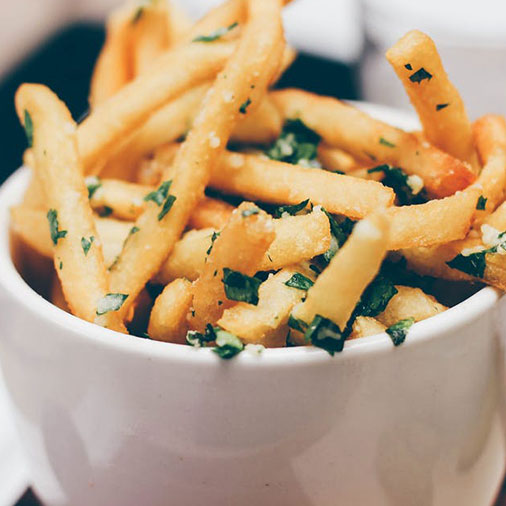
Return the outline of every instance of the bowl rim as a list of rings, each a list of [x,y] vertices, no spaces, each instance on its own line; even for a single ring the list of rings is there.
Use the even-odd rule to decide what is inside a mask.
[[[22,193],[29,181],[30,169],[22,166],[10,176],[0,187],[0,287],[27,311],[35,313],[50,324],[69,330],[76,336],[96,345],[138,355],[168,359],[178,359],[192,362],[209,363],[224,362],[209,348],[198,349],[185,345],[155,341],[117,332],[80,319],[60,309],[33,290],[23,279],[12,262],[10,244],[10,207],[19,203]],[[384,332],[373,336],[346,341],[343,352],[332,357],[324,350],[311,346],[305,346],[286,348],[267,348],[260,354],[242,353],[228,363],[261,365],[278,367],[298,363],[310,363],[347,358],[357,355],[390,352],[395,349],[389,336]],[[435,339],[450,331],[455,331],[491,310],[500,298],[500,291],[488,285],[460,303],[437,315],[417,323],[411,328],[408,339],[402,344],[401,348],[410,348]],[[397,111],[388,107],[365,104],[375,116],[385,117],[386,112],[396,115]],[[405,113],[401,121],[406,126],[409,116]]]

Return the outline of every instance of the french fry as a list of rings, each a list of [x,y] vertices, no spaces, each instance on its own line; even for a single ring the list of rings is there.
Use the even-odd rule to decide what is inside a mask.
[[[307,92],[293,89],[271,92],[272,97],[285,118],[299,118],[310,128],[317,132],[326,144],[345,150],[359,161],[366,163],[387,163],[401,168],[410,175],[416,174],[423,179],[426,190],[432,197],[439,198],[451,195],[457,191],[464,189],[475,180],[475,174],[470,165],[457,159],[409,133],[372,118],[367,114],[334,98],[318,96]]]
[[[331,239],[329,221],[324,213],[316,207],[313,212],[307,215],[289,217],[273,220],[275,238],[262,258],[258,269],[264,271],[275,270],[310,259],[329,250]],[[176,244],[173,251],[155,278],[156,283],[166,284],[175,279],[184,277],[192,281],[196,280],[206,265],[207,252],[211,246],[213,234],[217,232],[215,229],[210,228],[197,231],[193,230],[186,233]]]
[[[356,338],[366,337],[383,333],[386,330],[386,326],[381,323],[375,318],[362,316],[358,316],[353,323],[352,327],[352,331],[348,339],[358,339]]]
[[[420,288],[416,288],[404,286],[396,286],[397,292],[390,300],[385,310],[376,317],[378,321],[387,327],[389,327],[401,320],[412,317],[417,322],[436,315],[448,309],[438,302],[434,297],[423,292]]]
[[[70,312],[68,305],[65,299],[60,281],[57,275],[55,273],[51,286],[51,290],[50,299],[53,304],[63,310],[63,311]]]
[[[171,0],[167,0],[168,10],[168,19],[170,38],[170,45],[173,46],[178,44],[189,31],[194,24],[191,19],[185,11],[181,9],[178,3]]]
[[[189,221],[189,225],[191,228],[200,229],[207,228],[222,229],[228,221],[234,209],[233,206],[221,200],[207,197],[204,197],[193,211]]]
[[[259,288],[259,301],[257,306],[240,302],[225,311],[218,322],[218,326],[240,338],[245,343],[261,344],[267,347],[285,347],[288,330],[287,322],[292,308],[304,298],[306,292],[287,286],[286,283],[298,270],[288,268],[280,271],[276,274],[270,276]]]
[[[427,35],[417,30],[412,30],[405,35],[391,48],[386,52],[386,57],[401,81],[422,123],[425,136],[430,143],[458,159],[469,162],[474,167],[478,168],[472,135],[471,123],[468,118],[463,101],[457,90],[449,80],[433,40]]]
[[[191,307],[193,298],[191,284],[188,280],[182,279],[176,279],[165,287],[162,293],[158,296],[152,309],[149,321],[148,332],[149,338],[159,341],[170,342],[184,344],[186,335],[188,328],[186,317]]]
[[[164,1],[150,2],[140,5],[130,22],[130,52],[132,59],[133,75],[137,76],[149,71],[154,62],[168,49],[170,42],[169,8],[167,2],[163,0]]]
[[[193,307],[188,319],[191,328],[203,331],[207,324],[214,325],[220,318],[224,310],[232,306],[235,302],[228,299],[225,291],[224,278],[225,268],[240,272],[245,275],[252,276],[258,271],[262,258],[272,242],[275,236],[271,218],[264,212],[259,210],[252,203],[242,203],[233,213],[228,223],[214,243],[200,276],[193,286]],[[255,210],[257,214],[251,214],[251,210]]]
[[[302,303],[297,305],[292,312],[293,317],[310,325],[317,314],[330,320],[342,330],[346,328],[347,323],[360,298],[362,293],[378,272],[387,250],[388,245],[389,227],[388,221],[382,213],[375,213],[358,223],[345,244],[335,255],[326,269],[321,273],[312,287],[308,290],[306,300]]]
[[[296,204],[308,198],[313,204],[322,206],[331,213],[342,214],[351,218],[363,218],[378,208],[393,205],[394,195],[392,190],[377,182],[363,180],[318,169],[308,168],[276,161],[256,156],[237,153],[225,152],[218,166],[213,170],[210,183],[211,186],[224,192],[242,195],[249,199],[272,203]]]
[[[24,84],[18,89],[15,100],[18,116],[24,124],[28,121],[33,125],[33,150],[36,168],[42,183],[47,202],[49,226],[53,243],[54,263],[56,271],[61,281],[65,297],[74,315],[88,321],[97,323],[115,330],[124,331],[119,314],[111,310],[99,315],[98,304],[109,293],[108,276],[93,220],[87,192],[77,154],[76,128],[67,107],[45,86]]]
[[[130,29],[131,22],[134,11],[130,5],[126,5],[113,12],[107,22],[106,31],[106,40],[94,68],[93,75],[91,80],[89,102],[92,110],[111,97],[125,85],[132,78],[132,71],[128,56],[128,33]]]
[[[164,211],[153,202],[135,223],[139,230],[125,245],[118,261],[111,271],[111,285],[118,292],[127,291],[133,300],[148,280],[158,271],[176,243],[188,221],[193,208],[202,197],[213,167],[218,160],[229,139],[239,116],[241,107],[248,99],[252,108],[260,102],[279,63],[283,42],[281,19],[281,3],[277,0],[248,0],[249,20],[236,51],[220,74],[208,95],[202,110],[174,162],[175,174],[173,183],[164,205],[173,206]],[[123,311],[128,310],[128,304],[123,306]]]
[[[79,126],[77,134],[79,153],[84,167],[87,172],[95,170],[107,151],[126,135],[138,127],[158,108],[188,88],[209,80],[221,69],[233,51],[234,45],[217,42],[206,46],[194,44],[169,51],[156,61],[149,73],[138,77],[122,88],[114,95],[97,107],[92,112]]]
[[[27,244],[40,254],[49,258],[53,257],[53,248],[46,216],[46,212],[41,209],[30,208],[22,205],[11,208],[11,225],[13,229],[22,239]],[[98,236],[102,247],[105,265],[110,266],[115,260],[121,251],[124,242],[128,236],[132,227],[132,223],[120,221],[108,218],[102,218],[94,217],[94,221]]]
[[[318,147],[318,159],[324,168],[330,171],[349,173],[362,168],[363,166],[354,159],[351,155],[340,149],[335,147],[329,146],[324,143],[320,143]]]
[[[390,222],[391,230],[389,245],[390,250],[418,247],[424,247],[456,240],[464,238],[469,231],[476,208],[477,201],[480,194],[480,189],[476,187],[471,187],[467,190],[439,200],[433,200],[422,204],[398,207],[391,207],[386,210],[386,215]]]

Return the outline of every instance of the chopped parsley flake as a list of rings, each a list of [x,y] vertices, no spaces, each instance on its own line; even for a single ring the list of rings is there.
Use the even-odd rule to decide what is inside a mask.
[[[307,277],[299,273],[294,273],[291,278],[287,281],[285,283],[286,286],[306,291],[314,285],[313,281]]]
[[[328,319],[316,314],[311,324],[308,327],[305,333],[305,341],[311,343],[315,346],[324,349],[332,356],[337,352],[342,352],[346,338],[337,325]]]
[[[136,24],[141,18],[144,12],[145,6],[139,6],[135,12],[132,18],[131,22],[132,24]]]
[[[247,109],[251,103],[252,103],[251,98],[247,97],[249,98],[240,106],[239,112],[242,114],[246,114],[247,113]]]
[[[412,65],[409,63],[405,64],[404,67],[408,70],[412,70]]]
[[[222,27],[207,35],[198,36],[192,40],[194,42],[213,42],[219,39],[223,36],[231,31],[238,26],[238,22],[235,22],[230,25],[226,27]]]
[[[477,202],[476,209],[479,210],[485,210],[486,206],[486,203],[488,199],[486,198],[482,195],[480,195]]]
[[[241,214],[243,218],[245,218],[250,217],[250,216],[259,214],[260,210],[256,207],[253,207],[242,211]]]
[[[436,107],[436,111],[439,111],[449,106],[451,104],[447,103],[443,103],[441,104],[437,104]]]
[[[51,238],[54,245],[57,245],[58,240],[65,238],[67,234],[67,230],[59,230],[59,225],[57,215],[57,211],[54,209],[50,209],[47,214],[47,217],[49,224]]]
[[[428,80],[432,79],[433,75],[431,74],[422,67],[421,68],[411,75],[409,78],[413,83],[417,83],[419,84],[424,80]]]
[[[305,333],[308,327],[306,323],[305,322],[301,320],[296,318],[290,314],[289,317],[288,322],[288,326],[293,329],[302,333]]]
[[[172,195],[168,195],[167,198],[164,203],[162,209],[158,215],[158,221],[161,221],[170,210],[176,200],[176,197]]]
[[[273,209],[272,213],[275,218],[282,218],[285,213],[293,216],[305,209],[309,203],[309,199],[303,201],[298,204],[292,205],[286,205],[277,207]]]
[[[323,260],[327,265],[338,251],[345,243],[352,231],[355,224],[352,220],[345,218],[338,222],[335,217],[322,208],[323,211],[329,220],[331,232],[331,244],[328,250],[323,255]]]
[[[382,145],[386,146],[390,148],[395,148],[395,144],[392,143],[386,140],[385,138],[381,137],[380,136],[379,143]]]
[[[299,119],[290,119],[285,122],[282,132],[279,137],[274,143],[266,152],[267,156],[271,159],[288,163],[319,167],[317,160],[317,149],[320,142],[321,138],[318,134],[309,128]]]
[[[216,346],[213,350],[220,358],[227,360],[232,358],[244,350],[244,345],[240,339],[236,336],[219,328],[215,328],[216,340],[215,338]]]
[[[208,256],[211,254],[214,244],[216,240],[220,235],[220,232],[213,232],[212,236],[211,237],[211,244],[206,252],[207,257]]]
[[[88,239],[84,237],[81,238],[81,245],[85,256],[87,256],[88,253],[95,238],[93,237],[95,236],[90,236],[90,238]]]
[[[63,263],[60,259],[59,266],[59,270],[62,270],[63,266]]]
[[[216,333],[214,329],[211,324],[207,324],[204,334],[197,331],[191,330],[187,332],[186,338],[186,342],[190,345],[197,348],[206,346],[206,344],[212,342],[216,340]]]
[[[256,306],[259,300],[258,295],[258,290],[261,283],[259,279],[245,275],[240,272],[232,270],[228,268],[223,269],[224,276],[222,280],[223,281],[226,295],[229,300],[245,302]]]
[[[128,294],[114,293],[110,293],[105,296],[98,301],[96,313],[99,316],[103,315],[109,312],[118,311],[122,306],[125,301],[128,297]]]
[[[393,189],[397,196],[398,201],[400,205],[407,205],[423,203],[425,200],[423,190],[414,193],[412,188],[409,184],[409,176],[400,168],[390,166],[390,165],[385,164],[369,169],[367,173],[382,172],[384,173],[383,184]]]
[[[98,177],[94,176],[90,176],[85,179],[85,183],[87,187],[88,191],[88,198],[91,199],[97,190],[102,186],[102,182],[101,181]]]
[[[144,201],[151,201],[155,202],[158,206],[162,205],[167,197],[173,180],[169,180],[163,182],[158,189],[148,194],[144,197]]]
[[[113,210],[111,207],[107,206],[104,206],[98,210],[98,213],[100,217],[106,217],[110,216],[113,212]]]
[[[415,319],[412,317],[405,319],[401,320],[386,329],[386,333],[390,336],[394,346],[398,346],[402,344],[405,340],[409,330],[414,323],[415,323]]]
[[[139,232],[140,228],[136,226],[134,226],[130,229],[129,234],[129,236],[133,235],[138,232]]]
[[[25,108],[24,115],[24,128],[27,140],[28,146],[29,148],[33,147],[33,122],[30,114]]]
[[[451,268],[456,269],[475,277],[483,278],[486,266],[486,253],[494,253],[494,247],[488,250],[486,249],[466,256],[459,254],[446,264]]]
[[[353,319],[359,316],[375,317],[384,311],[392,297],[398,293],[398,292],[391,280],[380,274],[368,285],[368,286],[363,293],[354,311]]]

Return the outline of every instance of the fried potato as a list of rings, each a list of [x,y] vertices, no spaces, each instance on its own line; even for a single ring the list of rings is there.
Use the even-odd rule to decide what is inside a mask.
[[[397,293],[390,300],[385,310],[376,317],[378,321],[387,327],[389,327],[401,320],[412,317],[418,322],[445,311],[447,308],[441,304],[432,296],[425,293],[419,288],[396,285]]]
[[[317,132],[326,144],[345,150],[358,160],[365,163],[386,163],[402,168],[409,175],[415,174],[423,179],[426,190],[432,197],[439,198],[451,195],[465,188],[474,181],[476,177],[471,166],[438,149],[414,135],[372,118],[367,114],[334,98],[318,96],[301,90],[289,89],[270,93],[285,118],[299,118],[310,128]]]
[[[335,147],[329,146],[324,143],[320,143],[318,147],[318,159],[324,168],[330,171],[342,172],[347,174],[363,167],[363,166],[354,159],[351,155],[340,149]]]
[[[375,213],[358,223],[347,241],[333,258],[327,268],[321,273],[312,287],[308,290],[306,300],[295,307],[292,313],[293,317],[304,322],[309,325],[313,320],[315,316],[319,315],[330,320],[342,330],[346,328],[347,323],[360,298],[362,293],[377,274],[387,251],[389,231],[388,219],[381,213]]]
[[[325,214],[317,208],[308,215],[289,217],[273,220],[275,236],[267,251],[263,256],[258,268],[262,271],[275,270],[310,259],[327,251],[331,243],[331,239],[329,222]],[[187,232],[176,244],[173,251],[155,278],[157,283],[166,284],[179,277],[184,277],[190,280],[196,280],[206,265],[207,252],[211,246],[213,234],[218,232],[213,229],[203,229],[203,230]]]
[[[449,79],[435,45],[432,39],[427,35],[417,30],[412,30],[405,35],[391,48],[387,51],[386,56],[402,83],[411,101],[417,112],[423,127],[424,135],[430,143],[458,159],[469,162],[474,167],[478,168],[472,135],[471,123],[468,118],[462,98]]]
[[[272,220],[265,212],[259,210],[252,203],[242,203],[233,213],[227,225],[216,239],[198,280],[194,282],[192,290],[193,294],[193,307],[188,319],[191,328],[202,332],[208,324],[214,325],[220,318],[224,310],[232,306],[235,302],[227,298],[224,281],[225,268],[240,272],[245,275],[252,276],[258,271],[262,259],[273,240],[275,236]]]
[[[354,339],[371,336],[383,333],[387,327],[381,323],[375,318],[362,316],[358,316],[353,323],[352,327],[352,331],[348,339]]]
[[[145,284],[160,268],[182,233],[196,204],[202,197],[213,167],[226,145],[240,115],[240,107],[249,100],[252,109],[262,100],[269,82],[279,65],[283,44],[283,35],[281,21],[281,3],[277,0],[247,0],[250,18],[235,52],[214,84],[196,121],[174,162],[175,175],[170,194],[164,204],[172,205],[169,212],[161,212],[159,207],[153,202],[135,223],[139,230],[126,244],[118,261],[111,271],[111,283],[115,290],[128,292],[133,300]]]
[[[98,306],[100,302],[109,292],[108,275],[88,200],[88,193],[83,178],[77,152],[76,127],[67,108],[49,89],[41,85],[24,84],[18,89],[15,99],[18,116],[23,124],[30,123],[33,128],[33,151],[36,169],[44,189],[48,209],[47,218],[53,244],[53,254],[55,269],[61,281],[66,300],[73,314],[88,321],[97,323],[114,330],[125,331],[119,316],[113,309],[99,316]]]
[[[64,296],[61,284],[59,278],[55,273],[51,286],[51,290],[50,299],[53,304],[62,310],[70,313],[70,310]]]
[[[176,279],[165,287],[162,293],[158,296],[152,309],[149,321],[148,332],[149,338],[159,341],[170,342],[184,344],[188,328],[188,324],[186,318],[191,307],[193,298],[191,284],[188,280],[182,279]]]
[[[259,288],[259,301],[257,306],[240,302],[229,309],[225,310],[217,325],[240,338],[246,343],[261,344],[267,347],[285,347],[288,330],[287,322],[292,308],[304,298],[305,292],[301,290],[287,286],[286,283],[298,270],[288,268],[280,271],[276,274],[270,276]]]
[[[398,207],[391,207],[386,210],[386,215],[390,222],[391,230],[389,246],[389,250],[418,247],[424,247],[456,240],[464,238],[469,230],[476,208],[477,201],[480,194],[479,188],[471,187],[467,190],[439,200],[433,200],[422,204]]]
[[[138,77],[122,88],[114,95],[97,107],[92,112],[79,126],[77,134],[79,153],[86,172],[95,171],[107,152],[126,135],[142,124],[158,108],[185,90],[210,79],[220,70],[234,50],[234,45],[217,42],[209,45],[188,45],[168,52],[156,61],[149,73]]]
[[[215,229],[222,229],[228,221],[234,209],[233,206],[221,200],[207,197],[204,197],[193,211],[189,221],[189,225],[191,228],[200,229],[211,227]]]
[[[318,169],[308,168],[276,161],[252,155],[225,152],[212,174],[210,183],[212,187],[224,192],[242,195],[249,199],[278,204],[296,204],[309,198],[314,205],[321,205],[329,212],[343,215],[356,219],[366,216],[378,208],[393,205],[394,195],[392,190],[374,181],[367,181]]]

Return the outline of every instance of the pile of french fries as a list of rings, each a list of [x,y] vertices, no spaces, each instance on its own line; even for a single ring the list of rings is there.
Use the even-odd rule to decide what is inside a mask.
[[[447,309],[427,289],[426,277],[483,283],[506,289],[506,120],[490,114],[470,123],[460,95],[449,80],[432,39],[419,31],[408,32],[385,55],[404,86],[419,116],[423,131],[407,132],[377,120],[352,105],[297,89],[274,90],[275,83],[293,61],[296,53],[285,43],[281,20],[283,0],[227,0],[193,25],[172,0],[153,0],[125,4],[108,19],[106,41],[97,62],[91,84],[89,115],[77,125],[64,104],[43,85],[22,84],[15,97],[16,109],[29,141],[24,160],[33,173],[23,201],[12,209],[12,230],[28,250],[53,260],[54,274],[48,296],[54,304],[80,318],[114,330],[156,340],[212,348],[223,358],[230,358],[243,350],[312,344],[333,354],[342,350],[345,341],[387,331],[395,345],[402,344],[411,325]]]

